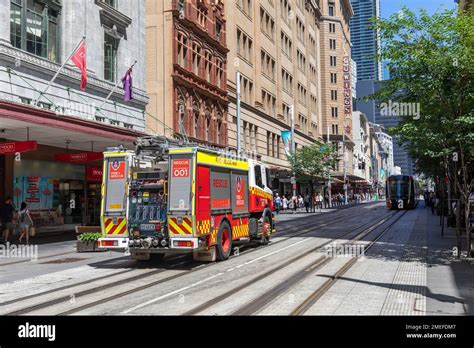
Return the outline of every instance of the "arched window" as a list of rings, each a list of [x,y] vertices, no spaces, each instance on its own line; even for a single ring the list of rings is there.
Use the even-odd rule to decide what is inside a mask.
[[[187,37],[183,34],[184,33],[178,32],[177,37],[177,62],[180,66],[185,67],[186,67],[187,52],[188,51],[187,42]]]
[[[222,137],[223,125],[222,118],[222,114],[218,112],[217,117],[216,135],[216,141],[217,143],[221,143]]]
[[[200,137],[200,133],[199,129],[200,125],[200,110],[198,105],[196,104],[198,103],[194,103],[193,105],[193,109],[194,127],[194,132],[193,136],[198,139]]]

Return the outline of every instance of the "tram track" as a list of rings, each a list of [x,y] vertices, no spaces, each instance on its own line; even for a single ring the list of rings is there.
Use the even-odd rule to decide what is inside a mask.
[[[341,278],[348,270],[352,268],[357,261],[357,257],[353,257],[348,261],[336,272],[327,280],[319,287],[314,291],[303,301],[295,308],[291,311],[290,315],[295,316],[303,315],[306,312]],[[402,218],[407,212],[407,209],[400,214],[396,220],[390,223],[390,225],[384,228],[384,230],[377,235],[376,238],[369,242],[369,244],[365,247],[365,251],[369,250],[373,246],[394,226],[396,222]]]
[[[250,315],[262,308],[268,303],[272,301],[277,295],[304,278],[311,272],[323,266],[331,260],[324,256],[318,258],[309,265],[286,280],[273,288],[268,292],[256,298],[232,313],[230,315]],[[355,236],[348,240],[345,244],[359,240],[365,237],[378,227],[382,225],[396,215],[397,211],[389,216],[375,222],[371,221],[361,224],[351,231],[342,233],[328,241],[318,245],[305,252],[290,259],[283,268],[287,267],[311,254],[322,250],[328,245],[339,239],[343,238],[351,234],[355,234]],[[200,313],[220,302],[224,301],[237,292],[249,287],[283,269],[281,266],[276,266],[266,272],[251,279],[235,288],[233,288],[210,300],[184,313],[184,315],[195,315]]]
[[[71,291],[75,298],[93,294],[94,293],[122,285],[132,281],[156,275],[175,268],[179,265],[191,265],[195,264],[197,265],[188,271],[142,285],[131,290],[101,299],[93,303],[78,307],[59,314],[60,315],[72,314],[81,310],[92,307],[98,304],[116,299],[127,295],[133,292],[143,290],[177,278],[214,265],[214,263],[205,264],[199,263],[189,260],[163,268],[140,274],[96,287],[80,291],[76,293]],[[272,243],[268,247],[285,241],[290,238],[295,237],[313,232],[318,229],[333,225],[343,220],[347,220],[347,216],[343,216],[342,219],[332,219],[328,218],[316,223],[312,222],[302,226],[300,225],[285,231],[285,235],[291,235]],[[131,269],[109,275],[98,277],[78,283],[72,284],[38,293],[29,295],[22,298],[8,301],[0,305],[1,306],[19,302],[70,289],[72,290],[79,286],[101,281],[107,278],[136,271]],[[6,315],[21,315],[25,314],[59,304],[70,300],[71,295],[67,294],[54,299],[29,306],[10,312],[4,314]],[[244,255],[259,250],[264,250],[260,247],[242,251],[239,255]],[[370,210],[358,216],[369,214]],[[301,231],[295,234],[294,231]],[[177,258],[185,257],[184,255]]]

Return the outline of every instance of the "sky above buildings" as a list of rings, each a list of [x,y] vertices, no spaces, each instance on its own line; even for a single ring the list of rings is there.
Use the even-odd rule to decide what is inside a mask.
[[[392,14],[397,12],[404,6],[408,7],[408,8],[416,13],[421,8],[428,10],[429,13],[432,14],[439,10],[448,9],[455,9],[457,6],[454,0],[380,0],[381,14],[381,18],[388,18]]]

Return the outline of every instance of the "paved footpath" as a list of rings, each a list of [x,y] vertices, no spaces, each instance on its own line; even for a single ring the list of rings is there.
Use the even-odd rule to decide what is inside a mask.
[[[474,315],[474,262],[470,260],[459,261],[453,256],[452,249],[456,242],[454,230],[447,229],[442,237],[439,217],[424,208],[420,208],[407,212],[391,230],[375,245],[367,253],[364,259],[356,263],[306,314],[313,315]]]

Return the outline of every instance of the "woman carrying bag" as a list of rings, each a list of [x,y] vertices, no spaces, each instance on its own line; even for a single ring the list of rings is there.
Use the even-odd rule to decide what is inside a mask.
[[[25,236],[26,240],[26,244],[29,245],[29,228],[33,226],[33,221],[31,217],[30,213],[25,202],[22,202],[19,214],[19,221],[20,233],[19,242],[21,245],[23,236]]]

